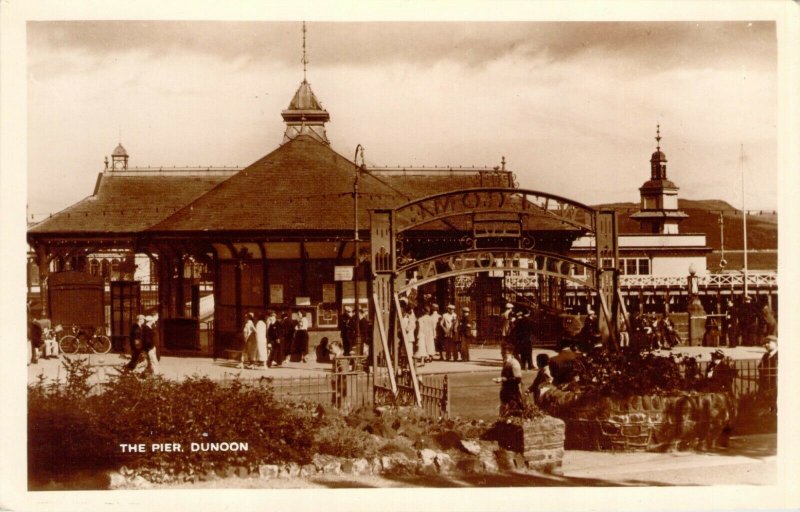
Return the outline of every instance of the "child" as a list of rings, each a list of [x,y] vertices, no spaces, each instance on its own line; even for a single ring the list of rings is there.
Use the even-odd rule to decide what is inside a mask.
[[[534,397],[534,403],[538,404],[543,394],[552,386],[553,380],[549,367],[550,357],[546,354],[542,353],[537,355],[536,360],[538,371],[536,376],[532,384],[528,389],[528,391],[533,393]]]

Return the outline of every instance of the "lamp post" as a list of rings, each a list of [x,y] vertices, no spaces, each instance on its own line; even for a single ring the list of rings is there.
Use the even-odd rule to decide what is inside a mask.
[[[354,161],[354,166],[355,176],[353,186],[354,208],[354,270],[353,274],[354,286],[354,311],[355,323],[354,344],[357,355],[363,355],[363,350],[361,341],[360,330],[359,285],[358,269],[359,271],[359,236],[358,213],[358,188],[360,173],[360,168],[358,164],[358,157],[360,153],[363,168],[364,166],[364,149],[362,145],[358,144],[355,150]]]
[[[721,270],[724,270],[727,264],[725,257],[724,236],[724,215],[722,211],[720,211],[718,220],[720,227],[720,238],[721,258],[719,264]]]
[[[696,275],[696,270],[693,263],[688,267],[689,275],[687,279],[688,297],[687,313],[688,315],[688,340],[690,345],[700,345],[702,342],[702,334],[704,331],[704,326],[706,317],[706,313],[699,298],[699,293],[698,278]]]

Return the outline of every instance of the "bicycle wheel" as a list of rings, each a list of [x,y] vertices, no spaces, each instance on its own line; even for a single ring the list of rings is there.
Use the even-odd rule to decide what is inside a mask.
[[[99,354],[104,354],[109,352],[111,348],[111,341],[107,336],[103,335],[93,336],[89,341],[88,344],[92,351]]]
[[[66,335],[60,339],[58,343],[60,349],[62,353],[69,354],[73,354],[78,352],[79,346],[79,340],[74,336],[70,335]]]

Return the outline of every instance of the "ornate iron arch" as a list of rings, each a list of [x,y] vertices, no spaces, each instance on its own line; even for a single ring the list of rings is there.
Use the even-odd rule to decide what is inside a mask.
[[[513,213],[525,215],[536,215],[551,218],[571,226],[595,233],[597,229],[595,209],[573,200],[539,191],[525,189],[494,187],[482,187],[456,190],[416,199],[397,207],[393,211],[395,233],[399,233],[423,224],[462,215],[492,213]]]
[[[597,290],[597,266],[550,252],[528,249],[474,249],[453,252],[416,261],[397,269],[398,275],[415,275],[403,283],[396,282],[394,292],[400,294],[411,288],[453,276],[500,270],[505,271],[523,271],[563,279]],[[528,260],[528,267],[521,266],[522,260]],[[572,272],[575,269],[582,269],[581,273]]]

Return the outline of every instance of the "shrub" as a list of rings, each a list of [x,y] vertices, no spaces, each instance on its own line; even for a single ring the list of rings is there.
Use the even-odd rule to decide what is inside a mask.
[[[342,424],[324,426],[317,431],[315,437],[318,453],[341,457],[353,458],[360,457],[370,458],[376,455],[378,450],[378,444],[372,436],[366,432],[346,425]]]
[[[104,469],[125,466],[155,480],[179,474],[191,475],[229,466],[244,466],[254,469],[260,464],[288,462],[309,463],[314,450],[313,433],[321,422],[315,407],[305,404],[286,404],[276,400],[269,386],[247,385],[239,381],[216,383],[205,377],[192,377],[178,383],[157,377],[143,379],[127,374],[120,375],[101,388],[94,388],[88,383],[92,373],[86,363],[77,360],[64,363],[68,371],[67,385],[47,384],[42,380],[29,387],[28,439],[29,445],[29,475],[34,479],[65,475],[83,469]],[[190,442],[247,442],[248,451],[190,451]],[[149,450],[152,443],[180,443],[183,451],[167,453]],[[121,444],[146,444],[144,453],[122,453]]]
[[[576,386],[587,399],[596,400],[601,397],[613,397],[624,398],[637,395],[668,394],[677,392],[694,390],[703,385],[703,380],[699,372],[696,359],[672,354],[666,357],[635,351],[621,351],[590,354],[581,359],[581,363],[578,367],[578,380]]]

